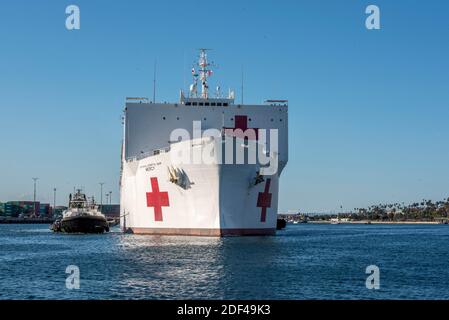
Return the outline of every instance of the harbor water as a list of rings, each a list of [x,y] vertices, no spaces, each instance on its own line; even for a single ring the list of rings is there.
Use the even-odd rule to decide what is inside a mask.
[[[275,237],[240,237],[220,238],[143,236],[123,234],[117,229],[106,235],[75,235],[55,234],[50,232],[47,225],[0,225],[0,299],[449,299],[449,227],[445,225],[331,225],[300,224],[289,225]],[[366,268],[371,265],[378,266],[380,271],[380,290],[371,290],[366,288]],[[80,289],[67,289],[66,284],[68,266],[78,266],[80,274]]]

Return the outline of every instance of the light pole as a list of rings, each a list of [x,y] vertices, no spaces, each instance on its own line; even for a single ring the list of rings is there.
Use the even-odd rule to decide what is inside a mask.
[[[110,191],[109,194],[109,204],[112,205],[112,191]]]
[[[103,201],[103,185],[106,183],[102,182],[98,184],[100,184],[100,208],[102,207]]]
[[[36,216],[36,212],[37,214],[36,209],[36,188],[37,180],[40,178],[32,178],[32,179],[34,182],[34,190],[33,205],[34,209],[33,211],[35,218]]]
[[[106,203],[109,203],[109,193],[104,194],[106,195]]]
[[[53,189],[54,193],[53,210],[53,216],[55,211],[56,205],[56,194],[57,188],[55,188]]]

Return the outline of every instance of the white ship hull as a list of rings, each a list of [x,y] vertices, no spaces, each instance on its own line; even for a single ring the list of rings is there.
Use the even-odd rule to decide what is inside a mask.
[[[190,187],[185,189],[171,182],[167,168],[172,164],[169,152],[139,160],[126,163],[123,171],[121,204],[123,208],[121,224],[125,231],[140,234],[189,235],[212,236],[237,235],[274,235],[276,230],[278,199],[278,175],[266,176],[262,182],[256,185],[250,184],[257,170],[255,165],[234,165],[224,164],[208,165],[204,164],[194,165],[183,165],[182,168],[191,183]]]

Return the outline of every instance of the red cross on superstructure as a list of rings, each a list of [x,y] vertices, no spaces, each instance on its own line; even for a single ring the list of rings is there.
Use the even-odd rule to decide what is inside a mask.
[[[258,128],[249,128],[248,125],[248,116],[244,115],[236,115],[235,118],[235,124],[234,128],[224,128],[226,129],[230,129],[234,130],[232,134],[234,136],[240,138],[245,138],[245,132],[248,128],[254,130],[255,136],[255,140],[258,140]],[[234,131],[237,129],[243,130],[242,131],[242,133],[238,132]],[[252,137],[248,137],[249,140],[254,140],[254,138]]]
[[[169,205],[169,201],[168,192],[160,192],[159,189],[158,180],[156,177],[152,177],[151,182],[152,192],[150,192],[146,193],[147,203],[147,207],[154,207],[154,213],[155,221],[163,221],[162,211],[162,207],[168,207]]]
[[[271,206],[272,195],[269,191],[271,182],[271,179],[267,179],[265,186],[264,192],[259,192],[257,203],[257,207],[258,207],[262,208],[261,215],[261,222],[266,222],[267,207],[268,208],[272,207]]]

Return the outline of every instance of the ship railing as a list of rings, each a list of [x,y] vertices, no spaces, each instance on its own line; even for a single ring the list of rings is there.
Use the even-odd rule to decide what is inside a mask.
[[[271,99],[269,100],[265,100],[265,104],[267,104],[271,106],[278,107],[288,107],[288,100],[281,100]]]
[[[149,103],[149,99],[146,97],[126,97],[126,101],[127,103],[130,102],[147,103]]]
[[[167,153],[170,151],[170,147],[165,147],[167,148],[157,149],[153,149],[149,151],[145,152],[141,152],[139,155],[131,157],[126,158],[126,161],[129,162],[139,161],[143,159],[147,158],[151,156],[158,155],[163,153]]]
[[[125,162],[130,162],[139,161],[146,158],[153,156],[158,155],[165,153],[169,153],[172,147],[170,146],[163,148],[153,149],[145,152],[141,152],[140,154],[125,158]],[[209,143],[214,140],[214,137],[207,136],[209,137],[204,137],[197,139],[191,141],[193,147],[203,145]],[[222,139],[221,144],[225,144],[226,140],[223,138],[231,136],[237,140],[241,139],[243,142],[243,139],[231,135],[226,132],[225,128],[222,128],[220,138]],[[264,144],[257,141],[258,146],[263,148]],[[266,154],[269,155],[269,153],[267,150]],[[177,142],[169,142],[172,143],[179,143]],[[241,145],[247,148],[248,146]]]

